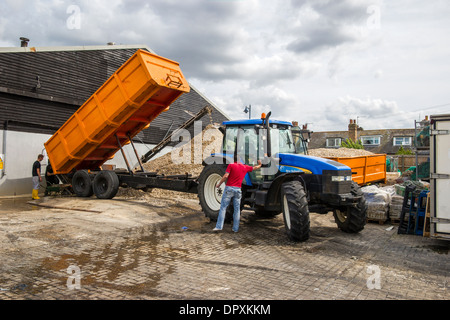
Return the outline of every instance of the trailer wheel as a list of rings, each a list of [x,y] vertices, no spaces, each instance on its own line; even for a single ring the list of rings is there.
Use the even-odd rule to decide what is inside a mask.
[[[290,239],[294,241],[305,241],[309,238],[310,224],[308,203],[306,193],[302,184],[298,181],[291,181],[282,184],[281,193],[281,198],[282,210],[286,231]]]
[[[76,171],[72,178],[72,188],[75,194],[79,197],[89,197],[93,195],[93,191],[91,178],[90,175],[87,170],[78,170],[80,171]]]
[[[102,199],[111,199],[117,194],[119,187],[119,181],[118,177],[116,173],[112,171],[100,171],[95,177],[93,181],[93,190],[97,198]]]
[[[351,193],[355,196],[362,196],[358,203],[354,206],[349,206],[345,207],[337,208],[333,210],[333,214],[337,225],[342,231],[349,233],[357,233],[362,230],[363,230],[366,223],[367,210],[367,206],[366,201],[360,188],[358,184],[352,181]]]
[[[218,218],[222,195],[224,190],[224,184],[219,189],[215,187],[225,173],[226,167],[225,165],[212,164],[204,167],[199,177],[198,182],[198,195],[201,207],[206,217],[211,219],[211,221],[217,221]],[[234,210],[232,205],[230,205],[227,210],[225,218],[225,222],[231,222]]]

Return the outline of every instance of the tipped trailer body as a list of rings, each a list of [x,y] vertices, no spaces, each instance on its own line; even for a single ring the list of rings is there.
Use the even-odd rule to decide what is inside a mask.
[[[137,50],[135,54],[126,61],[66,122],[44,145],[54,171],[63,181],[72,185],[74,193],[80,196],[90,196],[94,193],[99,198],[113,198],[121,185],[141,189],[156,187],[187,192],[195,192],[196,184],[189,175],[163,176],[150,172],[145,172],[132,141],[133,137],[149,126],[151,122],[163,112],[168,110],[171,104],[184,93],[189,92],[190,88],[177,62],[165,58],[143,50]],[[101,170],[101,166],[113,157],[121,149],[128,170]],[[121,147],[131,143],[142,170],[132,170]]]
[[[120,67],[67,121],[44,145],[55,174],[67,174],[74,170],[96,170],[108,160],[113,158],[116,152],[124,145],[130,143],[131,139],[150,124],[160,113],[168,109],[170,105],[182,94],[191,90],[180,69],[178,63],[140,49]]]

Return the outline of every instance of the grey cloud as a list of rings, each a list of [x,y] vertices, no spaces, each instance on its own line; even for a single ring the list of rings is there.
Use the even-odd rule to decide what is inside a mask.
[[[395,128],[410,127],[414,120],[412,116],[406,112],[401,111],[396,101],[385,100],[381,99],[374,99],[369,97],[361,98],[346,96],[339,99],[327,107],[328,110],[333,110],[333,112],[323,112],[320,124],[323,130],[340,130],[345,129],[349,119],[354,119],[358,118],[362,127],[366,129],[378,129]]]
[[[279,80],[296,78],[310,69],[296,63],[291,56],[283,54],[283,62],[277,61],[280,53],[264,51],[271,40],[265,38],[264,34],[273,34],[272,25],[259,22],[260,12],[266,13],[264,4],[239,1],[195,0],[190,1],[160,0],[147,1],[141,0],[113,1],[101,1],[79,0],[76,4],[81,10],[81,28],[77,30],[70,30],[65,26],[69,15],[65,10],[74,3],[70,0],[60,1],[34,1],[29,5],[19,5],[11,0],[7,0],[5,7],[6,20],[0,22],[5,35],[2,40],[18,46],[20,36],[25,36],[31,39],[30,46],[83,45],[103,45],[110,41],[120,44],[145,44],[157,53],[180,62],[187,77],[210,81],[237,80],[244,80],[257,85],[266,85]],[[283,19],[274,14],[272,22],[276,24],[283,23]],[[280,43],[272,44],[278,51],[283,49]],[[322,37],[327,36],[324,31]]]
[[[296,38],[285,47],[289,50],[300,54],[315,52],[325,49],[332,48],[349,43],[355,42],[359,40],[359,36],[356,30],[365,26],[368,17],[367,10],[371,2],[367,1],[363,1],[345,0],[341,1],[321,0],[316,1],[308,0],[292,0],[291,4],[294,10],[299,13],[309,10],[314,18],[309,19],[305,18],[301,25],[291,30],[292,35]]]
[[[334,47],[350,42],[357,40],[354,36],[347,32],[343,29],[332,25],[327,26],[320,26],[307,31],[307,34],[291,42],[287,47],[288,50],[293,51],[299,53],[310,52],[326,48]]]
[[[373,5],[376,0],[313,0],[291,0],[291,4],[293,8],[298,9],[309,7],[319,14],[330,19],[337,20],[359,22],[367,19],[367,8],[371,5]]]

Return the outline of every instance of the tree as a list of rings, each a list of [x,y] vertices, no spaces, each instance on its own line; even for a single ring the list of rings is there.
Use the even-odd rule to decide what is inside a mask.
[[[356,142],[355,142],[351,139],[349,138],[341,142],[341,147],[355,149],[364,149],[363,145],[362,144],[361,140],[359,140]]]
[[[396,155],[412,155],[415,153],[410,149],[404,149],[402,145],[396,153]]]

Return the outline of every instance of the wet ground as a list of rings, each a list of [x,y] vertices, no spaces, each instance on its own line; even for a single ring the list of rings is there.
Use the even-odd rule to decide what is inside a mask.
[[[288,300],[311,299],[389,299],[449,300],[449,252],[450,242],[411,235],[398,235],[396,226],[368,223],[360,234],[346,234],[338,230],[331,214],[323,215],[311,214],[311,239],[302,243],[291,242],[286,238],[282,216],[271,219],[259,219],[249,211],[243,211],[239,233],[233,233],[229,224],[219,233],[212,232],[214,224],[204,217],[196,200],[152,198],[138,199],[117,198],[112,200],[84,199],[70,197],[56,198],[49,197],[36,201],[25,199],[0,199],[0,299],[195,299],[275,299]]]

